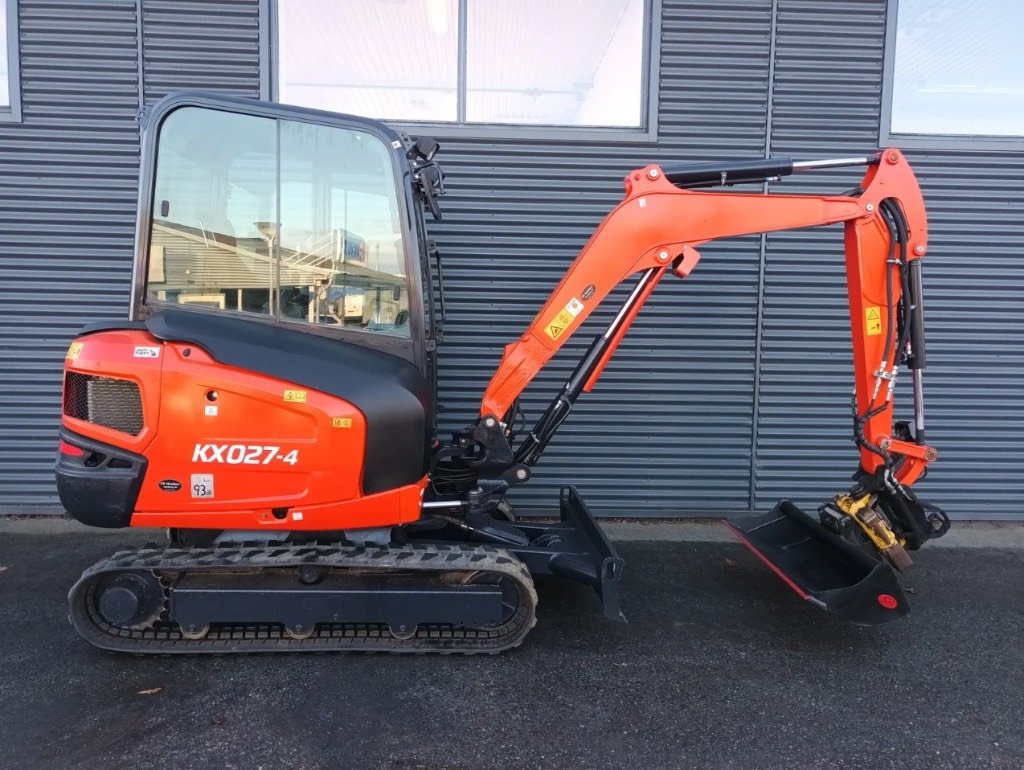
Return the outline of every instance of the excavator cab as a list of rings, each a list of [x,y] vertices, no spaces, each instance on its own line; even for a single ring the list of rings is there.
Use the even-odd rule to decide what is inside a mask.
[[[412,178],[428,164],[402,135],[375,121],[346,116],[321,116],[313,123],[306,114],[285,108],[232,110],[233,102],[218,98],[216,105],[204,104],[201,97],[183,97],[161,106],[146,135],[154,158],[143,181],[132,317],[141,320],[168,309],[227,310],[248,318],[400,356],[429,377],[429,355],[435,333],[423,217]]]
[[[181,485],[189,492],[204,481],[213,510],[245,507],[253,498],[252,474],[262,472],[267,481],[266,497],[320,502],[376,494],[399,494],[418,501],[434,435],[435,326],[422,213],[411,179],[425,160],[412,151],[408,140],[378,122],[349,117],[297,114],[285,108],[185,95],[163,102],[149,120],[141,185],[131,323],[94,327],[81,341],[67,382],[66,419],[100,439],[117,436],[116,445],[161,466],[164,486],[139,483],[142,464],[128,456],[116,501],[108,479],[101,513],[93,501],[94,482],[84,473],[57,475],[67,509],[84,521],[103,526],[128,526],[134,511],[158,526],[183,503],[165,488]],[[106,378],[85,372],[89,352],[118,342],[108,336],[116,330],[144,333],[126,361],[104,360]],[[306,403],[310,389],[341,401],[321,425],[297,426],[289,404]],[[196,519],[200,528],[230,529],[243,522],[221,521],[211,512],[209,520]],[[107,410],[129,408],[134,411],[127,441],[119,416]],[[215,363],[232,369],[231,383],[210,375]],[[220,471],[214,476],[185,468],[198,462]],[[273,399],[267,391],[279,382],[292,384]],[[267,436],[294,439],[275,448]],[[376,523],[372,516],[359,516],[355,525]],[[308,474],[281,473],[307,464]],[[201,440],[216,436],[230,438],[230,444]],[[259,514],[245,528],[260,525]],[[296,499],[291,489],[307,489]],[[130,398],[117,406],[121,392]]]
[[[925,363],[920,258],[927,251],[924,207],[913,172],[898,150],[824,161],[757,160],[728,163],[649,166],[627,174],[623,201],[607,215],[521,337],[507,346],[472,423],[448,436],[437,435],[437,353],[444,317],[440,264],[426,228],[426,215],[439,219],[444,183],[433,139],[412,139],[374,120],[206,94],[171,94],[150,111],[144,131],[130,319],[84,328],[67,352],[56,486],[70,515],[91,526],[165,528],[171,545],[119,553],[89,568],[70,592],[75,629],[96,646],[130,652],[345,650],[495,652],[518,645],[535,622],[534,575],[558,575],[593,587],[606,617],[623,620],[619,596],[624,563],[573,486],[561,489],[557,522],[517,521],[506,495],[531,478],[534,467],[581,395],[591,391],[646,300],[664,277],[685,278],[696,266],[706,241],[752,233],[843,223],[855,367],[854,437],[861,457],[853,485],[822,505],[816,521],[785,501],[767,515],[732,521],[733,530],[803,598],[858,623],[882,623],[908,611],[897,577],[914,549],[948,529],[948,518],[909,491],[936,453],[925,443],[921,375]],[[620,282],[637,281],[606,330],[594,339],[536,424],[528,426],[518,400],[526,386]],[[864,178],[855,194],[819,196],[702,190],[845,166],[864,167]],[[893,384],[902,364],[914,373],[915,423],[893,423]]]

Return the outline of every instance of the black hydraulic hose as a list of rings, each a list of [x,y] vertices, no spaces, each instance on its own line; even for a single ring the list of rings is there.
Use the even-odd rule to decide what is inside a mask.
[[[889,251],[886,262],[886,300],[887,316],[885,344],[882,360],[882,366],[886,365],[892,352],[894,325],[894,314],[892,265],[897,251],[897,231],[895,225],[888,216],[882,216],[890,235]],[[885,214],[885,201],[882,201],[882,213]]]
[[[887,314],[884,352],[879,365],[881,369],[887,366],[893,351],[895,312],[893,297],[894,290],[892,268],[898,247],[899,232],[887,205],[888,199],[882,201],[880,213],[890,235],[889,250],[886,261],[886,302]],[[882,458],[888,467],[891,462],[890,456],[879,446],[868,440],[864,432],[864,428],[868,421],[882,412],[885,408],[887,401],[884,397],[882,403],[874,406],[879,393],[874,393],[865,412],[858,416],[856,410],[856,397],[854,397],[854,439],[856,444],[865,448]]]
[[[890,508],[889,515],[904,527],[906,539],[906,545],[909,550],[918,550],[930,536],[915,515],[915,511],[911,509],[911,504],[920,509],[920,503],[907,491],[908,499],[904,500],[898,495],[886,495],[886,501]]]
[[[925,369],[926,359],[923,322],[923,286],[920,260],[908,261],[907,250],[909,242],[909,230],[907,220],[898,202],[894,199],[888,199],[881,204],[890,209],[896,225],[900,242],[900,257],[903,282],[903,295],[901,306],[904,314],[903,345],[909,340],[910,344],[910,353],[906,358],[908,367],[912,369]]]
[[[907,250],[909,235],[906,219],[901,208],[895,199],[886,199],[881,202],[881,206],[895,225],[899,254],[899,266],[901,279],[900,322],[899,339],[896,350],[898,355],[905,355],[907,341],[911,339],[911,329],[912,319],[911,306],[912,302],[910,278],[908,269]]]

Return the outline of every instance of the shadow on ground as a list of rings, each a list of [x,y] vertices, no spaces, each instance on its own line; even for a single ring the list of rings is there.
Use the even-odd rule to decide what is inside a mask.
[[[936,549],[924,552],[908,580],[915,609],[907,619],[871,630],[844,625],[800,602],[742,548],[727,543],[639,543],[623,545],[628,570],[624,604],[629,626],[603,621],[594,596],[583,587],[556,581],[540,583],[539,624],[521,649],[496,657],[407,657],[331,654],[287,656],[136,658],[95,651],[75,636],[66,619],[65,592],[85,567],[123,545],[144,542],[137,535],[0,535],[0,726],[0,768],[109,766],[267,768],[635,768],[1023,768],[1024,756],[1024,555],[1019,551]]]

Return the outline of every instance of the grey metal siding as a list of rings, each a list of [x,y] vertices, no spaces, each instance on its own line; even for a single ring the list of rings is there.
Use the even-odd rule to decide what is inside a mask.
[[[928,435],[941,453],[931,475],[921,486],[922,492],[960,518],[1024,518],[1024,361],[1024,262],[1021,257],[1024,240],[1024,153],[908,152],[919,174],[929,207],[931,247],[925,263],[929,366],[926,376]]]
[[[130,274],[138,143],[135,118],[138,107],[135,3],[122,0],[91,2],[54,2],[23,0],[19,3],[23,123],[0,123],[0,506],[57,505],[52,473],[59,414],[62,357],[70,339],[85,321],[124,315]]]
[[[842,228],[836,226],[814,230],[771,234],[767,239],[761,359],[759,363],[760,397],[755,470],[755,507],[762,510],[786,496],[811,510],[843,488],[858,463],[857,451],[851,440],[851,396],[853,377]],[[846,0],[824,3],[807,0],[779,0],[776,40],[775,82],[773,91],[771,154],[804,158],[846,156],[872,150],[877,142],[884,18],[884,4],[873,0]],[[841,191],[856,186],[861,174],[858,170],[791,179],[774,187],[797,191]]]
[[[771,21],[771,0],[732,0],[728,2],[665,2],[662,23],[658,144],[608,144],[597,142],[443,140],[442,160],[448,176],[444,223],[433,229],[444,256],[451,331],[442,350],[440,396],[448,410],[441,417],[448,428],[464,427],[476,415],[482,390],[498,362],[503,344],[517,338],[601,219],[622,198],[622,179],[629,170],[654,162],[759,156],[764,152]],[[514,491],[513,502],[524,509],[552,510],[560,483],[575,483],[596,512],[626,516],[685,511],[698,512],[746,509],[748,505],[759,239],[751,238],[706,247],[697,270],[684,283],[670,276],[661,283],[593,392],[584,396],[551,445],[530,483]],[[595,333],[601,330],[615,309],[611,300],[596,321],[586,324],[528,390],[523,403],[531,420],[537,419]]]
[[[448,339],[441,352],[443,426],[460,428],[472,420],[504,343],[516,339],[604,214],[620,199],[624,173],[645,163],[772,155],[814,157],[864,152],[878,142],[885,0],[728,0],[662,0],[657,143],[562,140],[455,138],[442,141],[449,186],[444,222],[433,229],[445,258],[450,317]],[[523,509],[551,511],[559,484],[576,483],[598,513],[618,515],[719,514],[764,508],[789,495],[810,509],[840,489],[857,463],[848,418],[852,380],[841,232],[833,229],[749,238],[708,246],[691,279],[665,278],[592,394],[584,397],[515,501]],[[23,122],[0,125],[0,511],[56,505],[51,473],[63,349],[82,322],[124,316],[130,272],[138,142],[136,110],[176,88],[197,87],[255,96],[260,92],[260,0],[209,3],[148,0],[115,0],[92,2],[20,0]],[[931,250],[925,261],[930,364],[926,377],[929,437],[941,453],[921,493],[963,518],[1020,518],[1024,484],[1024,267],[1018,256],[1024,237],[1024,156],[1009,152],[911,151],[931,216]],[[610,302],[528,390],[524,405],[535,420],[591,338],[615,310]],[[857,182],[856,172],[787,180],[778,190],[843,190]],[[906,383],[901,383],[902,414],[910,411]]]
[[[131,271],[138,158],[138,115],[140,99],[137,3],[133,0],[90,2],[19,0],[23,122],[0,124],[0,405],[0,511],[40,506],[54,511],[58,503],[51,473],[59,418],[62,357],[70,339],[85,322],[126,316]],[[143,5],[145,100],[150,103],[173,88],[206,88],[252,96],[259,96],[258,2],[187,3],[146,1]]]
[[[1024,158],[1018,153],[909,151],[930,211],[930,250],[924,261],[929,367],[925,375],[927,435],[940,454],[928,478],[916,487],[924,498],[942,505],[956,518],[1021,518],[1024,478],[1024,266],[1016,257],[1024,240]],[[784,496],[796,495],[797,501],[811,508],[840,489],[857,463],[855,449],[849,441],[852,370],[840,229],[773,235],[768,238],[755,486],[757,507],[764,508]],[[878,140],[885,18],[885,0],[850,0],[822,3],[811,0],[779,0],[773,112],[772,153],[807,157],[852,154],[873,148]],[[898,416],[911,417],[909,381],[898,390]],[[820,176],[821,182],[842,189],[856,183],[856,175]]]
[[[171,92],[186,87],[254,97],[260,96],[259,7],[253,0],[219,0],[215,3],[175,0],[145,0],[143,4],[143,38],[145,85],[144,98],[149,105]]]

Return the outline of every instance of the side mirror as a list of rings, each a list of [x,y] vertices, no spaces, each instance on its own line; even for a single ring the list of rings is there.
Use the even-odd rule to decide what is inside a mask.
[[[433,160],[440,148],[439,143],[434,139],[427,137],[418,137],[409,152],[410,156],[415,156],[428,163]]]

